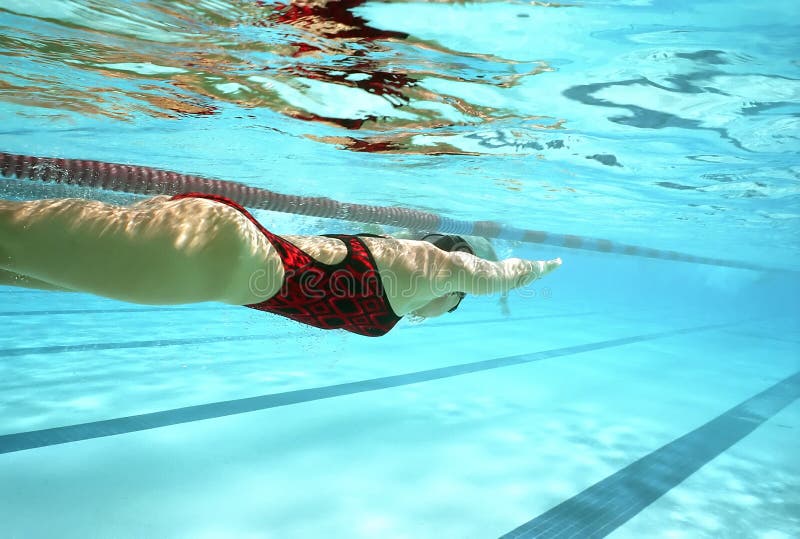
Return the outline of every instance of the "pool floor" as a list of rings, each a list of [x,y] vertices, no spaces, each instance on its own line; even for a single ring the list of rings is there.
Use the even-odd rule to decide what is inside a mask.
[[[194,537],[449,537],[458,538],[515,537],[796,537],[800,526],[800,436],[800,343],[791,318],[748,319],[746,313],[633,312],[622,309],[600,311],[577,303],[552,303],[528,312],[516,310],[511,320],[476,312],[415,326],[406,325],[381,340],[320,332],[242,309],[210,305],[164,309],[126,305],[97,298],[0,288],[0,516],[4,537]]]

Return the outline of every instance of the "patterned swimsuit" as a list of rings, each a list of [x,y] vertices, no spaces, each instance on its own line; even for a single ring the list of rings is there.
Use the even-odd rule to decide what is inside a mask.
[[[308,325],[324,329],[341,329],[367,336],[382,336],[392,329],[401,318],[394,312],[389,304],[374,258],[364,243],[357,235],[326,235],[342,241],[347,248],[347,256],[338,264],[325,264],[316,260],[293,244],[267,230],[242,206],[224,196],[200,193],[184,193],[173,196],[172,200],[187,198],[202,198],[222,203],[235,208],[251,221],[267,238],[281,258],[285,273],[280,291],[270,299],[246,307],[280,315]]]

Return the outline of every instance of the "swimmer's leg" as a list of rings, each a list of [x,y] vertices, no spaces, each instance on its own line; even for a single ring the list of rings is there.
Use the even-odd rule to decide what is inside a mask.
[[[124,207],[83,199],[67,199],[24,201],[0,201],[0,269],[59,287],[137,303],[162,305],[211,301],[235,302],[231,289],[240,290],[254,269],[250,243],[257,230],[243,229],[251,225],[235,210],[225,205],[199,199],[169,200],[163,198],[146,204]]]

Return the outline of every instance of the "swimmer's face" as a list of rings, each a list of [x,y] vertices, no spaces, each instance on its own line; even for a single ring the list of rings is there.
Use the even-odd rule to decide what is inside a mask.
[[[432,318],[440,316],[450,311],[459,304],[461,297],[456,293],[451,293],[434,299],[421,307],[412,312],[414,315],[426,318]]]

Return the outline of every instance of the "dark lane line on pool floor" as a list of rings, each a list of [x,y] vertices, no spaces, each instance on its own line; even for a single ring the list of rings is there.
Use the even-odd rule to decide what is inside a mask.
[[[796,346],[800,346],[800,340],[797,340],[781,336],[770,335],[762,332],[748,331],[738,331],[734,332],[730,331],[725,332],[736,337],[746,337],[759,340],[770,340],[782,342],[795,345]]]
[[[607,536],[719,455],[744,438],[769,419],[800,397],[800,370],[729,410],[698,428],[665,445],[501,537],[501,539],[526,539],[599,538]]]
[[[257,335],[224,336],[197,338],[167,339],[115,342],[76,344],[10,348],[0,349],[0,358],[39,354],[49,354],[139,348],[153,348],[169,346],[177,346],[223,342],[230,342],[286,338],[286,335],[264,334]],[[404,326],[402,330],[414,329],[424,327],[435,327],[458,326],[497,322],[520,322],[538,319],[586,316],[600,313],[596,312],[585,312],[581,313],[574,313],[539,315],[510,319],[483,319],[464,322],[444,322],[422,326]],[[288,335],[295,338],[302,338],[302,333],[298,331]]]
[[[597,342],[437,368],[423,371],[326,386],[204,404],[144,414],[12,434],[0,435],[0,454],[123,434],[279,407],[442,379],[483,371],[615,347],[674,336],[722,328],[743,323],[738,321],[671,330]]]

